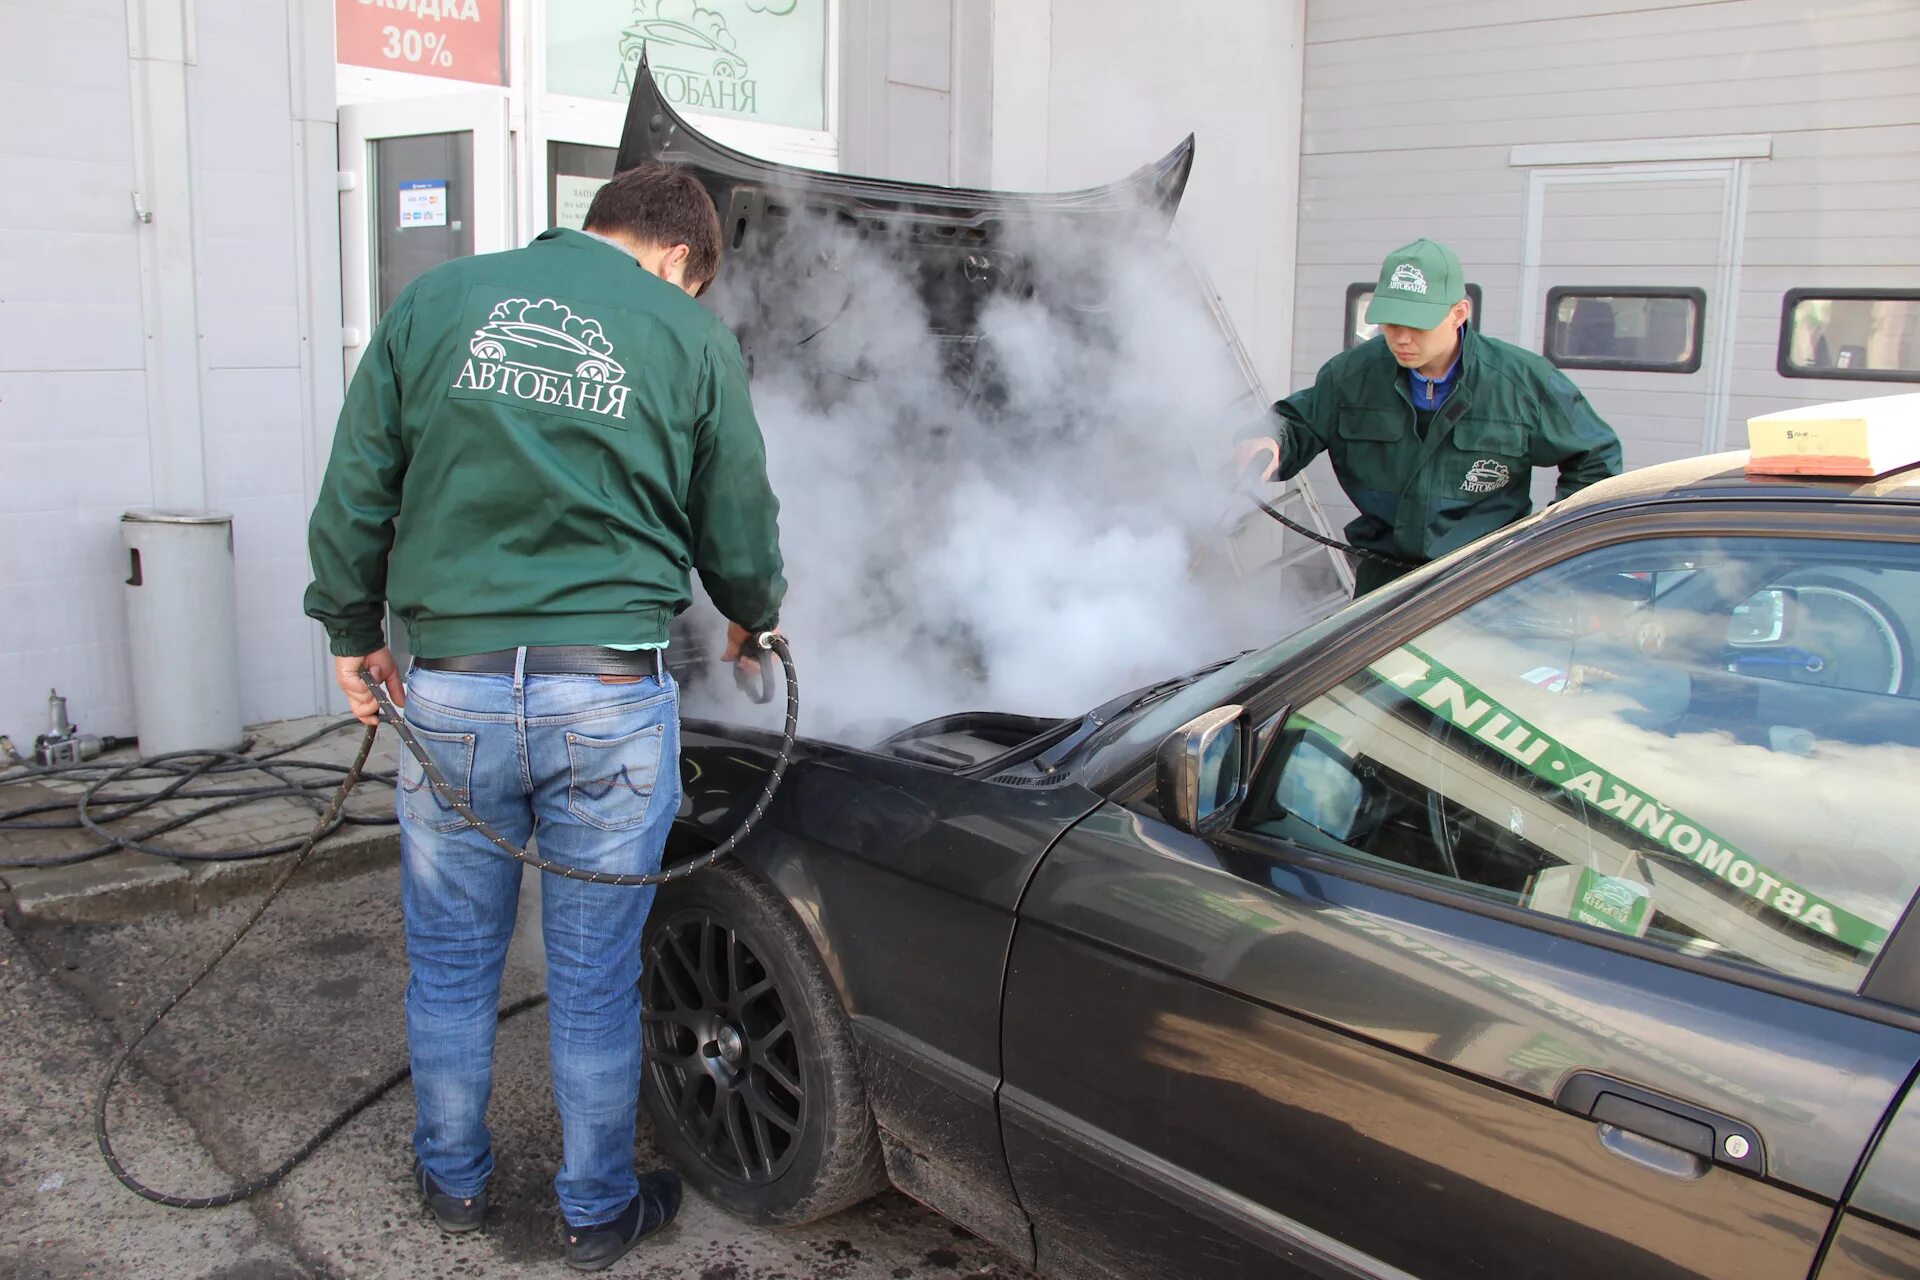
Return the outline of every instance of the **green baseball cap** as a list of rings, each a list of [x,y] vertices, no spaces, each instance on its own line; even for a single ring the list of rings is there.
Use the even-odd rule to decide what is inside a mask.
[[[1376,288],[1363,317],[1368,324],[1392,324],[1423,330],[1434,329],[1444,322],[1452,306],[1467,296],[1460,260],[1452,250],[1434,241],[1421,239],[1393,251],[1382,263]]]

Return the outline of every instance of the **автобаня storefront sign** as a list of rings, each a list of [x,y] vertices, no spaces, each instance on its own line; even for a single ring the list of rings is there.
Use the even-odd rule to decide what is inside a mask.
[[[547,7],[547,90],[557,94],[627,101],[643,50],[664,96],[678,108],[809,130],[825,128],[825,0],[613,0],[569,0]]]

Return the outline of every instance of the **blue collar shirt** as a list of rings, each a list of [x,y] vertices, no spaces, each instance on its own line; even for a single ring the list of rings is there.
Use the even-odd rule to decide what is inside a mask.
[[[1456,359],[1443,375],[1438,378],[1429,378],[1412,369],[1408,370],[1412,403],[1416,409],[1430,411],[1439,409],[1444,403],[1454,386],[1461,365],[1457,354]]]

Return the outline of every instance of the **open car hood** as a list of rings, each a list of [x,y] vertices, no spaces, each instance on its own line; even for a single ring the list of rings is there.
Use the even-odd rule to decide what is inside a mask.
[[[1204,452],[1221,425],[1253,422],[1269,405],[1219,298],[1183,247],[1173,224],[1196,157],[1193,137],[1116,184],[1060,193],[1017,193],[936,186],[814,171],[748,156],[699,133],[665,100],[642,61],[629,106],[615,172],[656,161],[685,167],[708,189],[722,221],[723,265],[701,301],[734,333],[745,356],[773,473],[807,546],[799,563],[818,575],[793,591],[803,608],[787,621],[829,652],[825,736],[936,768],[973,769],[1052,729],[1058,715],[1158,676],[1157,659],[1119,645],[1107,666],[1076,660],[1081,686],[1017,679],[1027,704],[1004,703],[989,681],[1039,651],[1011,643],[1006,601],[1043,597],[1092,617],[1145,618],[1175,594],[1238,589],[1241,561],[1215,555],[1203,588],[1179,539],[1212,537],[1226,493],[1215,493]],[[1164,642],[1167,669],[1184,670],[1215,652]],[[692,652],[683,621],[673,643],[682,664]],[[1146,548],[1143,563],[1116,561],[1126,545]],[[968,706],[1017,711],[1022,715],[963,714]]]
[[[733,267],[762,257],[781,244],[796,221],[816,219],[864,237],[884,237],[894,259],[911,258],[934,331],[951,338],[969,335],[984,299],[1006,289],[1029,296],[1042,285],[1018,246],[1058,245],[1060,236],[1092,242],[1145,233],[1164,238],[1180,204],[1195,158],[1191,133],[1161,159],[1110,185],[1060,193],[1018,193],[920,184],[817,171],[755,158],[707,137],[687,123],[661,94],[642,55],[616,159],[616,173],[653,160],[685,165],[702,180],[721,215],[724,251]],[[779,317],[761,316],[760,320],[777,328]]]

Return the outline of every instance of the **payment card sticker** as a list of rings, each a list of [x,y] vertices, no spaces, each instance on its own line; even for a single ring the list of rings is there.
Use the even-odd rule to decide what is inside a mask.
[[[399,194],[399,223],[401,229],[424,227],[443,227],[447,225],[447,179],[402,182]]]

